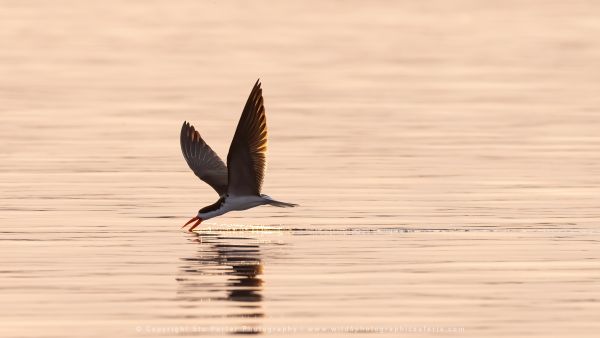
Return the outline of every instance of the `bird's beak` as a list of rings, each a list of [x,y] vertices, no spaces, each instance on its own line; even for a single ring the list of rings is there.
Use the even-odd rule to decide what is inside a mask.
[[[191,219],[181,227],[183,228],[189,224],[195,221],[197,222],[191,226],[188,230],[190,232],[192,232],[194,228],[198,226],[202,221],[202,219],[196,216],[197,217],[195,217]]]

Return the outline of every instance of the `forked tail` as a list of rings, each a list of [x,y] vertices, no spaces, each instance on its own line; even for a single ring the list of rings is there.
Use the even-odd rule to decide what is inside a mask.
[[[266,200],[267,204],[277,207],[284,207],[282,208],[290,207],[294,207],[298,206],[298,204],[290,203],[279,201],[273,199],[269,196],[265,195],[260,195]]]

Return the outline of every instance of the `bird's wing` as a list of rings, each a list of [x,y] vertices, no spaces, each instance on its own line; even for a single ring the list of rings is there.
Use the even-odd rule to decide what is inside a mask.
[[[238,196],[259,195],[261,190],[266,164],[267,138],[267,129],[265,112],[260,81],[259,79],[254,86],[245,105],[227,156],[228,176],[229,181],[228,190],[229,194]]]
[[[211,186],[220,196],[227,192],[228,180],[227,167],[217,154],[210,148],[193,126],[185,121],[182,126],[180,137],[180,142],[183,155],[190,168],[199,178]]]

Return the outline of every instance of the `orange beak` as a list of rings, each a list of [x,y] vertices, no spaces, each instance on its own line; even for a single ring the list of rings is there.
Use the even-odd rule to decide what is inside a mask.
[[[197,222],[191,226],[188,230],[190,232],[192,232],[194,228],[196,228],[202,221],[202,219],[198,217],[195,217],[191,219],[181,227],[183,228],[189,224],[195,221]]]

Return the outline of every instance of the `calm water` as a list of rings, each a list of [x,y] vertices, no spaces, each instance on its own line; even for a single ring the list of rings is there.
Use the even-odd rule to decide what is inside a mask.
[[[315,336],[373,335],[490,337],[511,336],[597,336],[600,329],[600,94],[600,5],[589,2],[514,1],[324,2],[74,1],[0,1],[0,266],[0,337],[125,337],[236,334]],[[257,76],[263,81],[270,135],[269,168],[263,192],[279,199],[302,204],[293,210],[263,207],[210,220],[195,234],[183,232],[178,227],[218,196],[191,173],[180,154],[178,133],[184,119],[192,122],[216,151],[224,158],[242,107]]]

